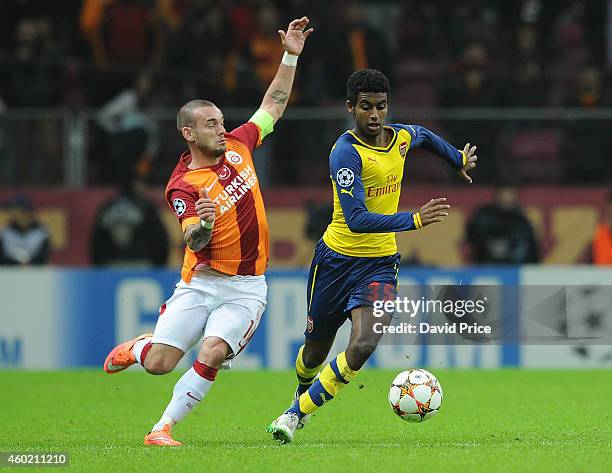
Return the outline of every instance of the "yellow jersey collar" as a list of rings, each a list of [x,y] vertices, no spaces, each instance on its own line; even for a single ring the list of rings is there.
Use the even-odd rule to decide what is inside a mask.
[[[363,141],[354,133],[350,130],[346,131],[357,140],[359,144],[372,150],[388,152],[392,148],[396,141],[398,135],[396,130],[392,127],[388,126],[384,126],[383,129],[389,129],[392,131],[393,135],[392,139],[389,145],[385,147],[377,147],[369,145]]]

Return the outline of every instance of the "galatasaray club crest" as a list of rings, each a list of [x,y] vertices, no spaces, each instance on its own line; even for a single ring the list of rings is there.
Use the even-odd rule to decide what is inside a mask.
[[[399,151],[402,158],[405,158],[407,151],[408,147],[407,142],[406,143],[405,141],[401,143],[399,147]]]
[[[226,158],[230,164],[238,165],[241,164],[243,160],[242,156],[238,153],[234,151],[229,151],[227,152],[226,153]]]
[[[218,176],[220,180],[225,180],[229,178],[231,174],[231,172],[229,168],[225,165],[224,164],[218,173]]]

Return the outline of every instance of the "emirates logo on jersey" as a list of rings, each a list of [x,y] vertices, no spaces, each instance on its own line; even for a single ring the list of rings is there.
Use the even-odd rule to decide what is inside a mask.
[[[405,142],[405,141],[401,143],[399,147],[399,151],[402,158],[406,158],[404,157],[406,156],[408,147],[407,142]]]
[[[223,165],[218,174],[219,179],[222,180],[226,180],[230,177],[231,173],[230,169],[225,165]]]

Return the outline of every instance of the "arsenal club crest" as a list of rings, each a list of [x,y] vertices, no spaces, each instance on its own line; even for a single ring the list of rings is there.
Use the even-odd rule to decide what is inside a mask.
[[[405,158],[408,148],[407,141],[406,143],[405,141],[401,143],[399,147],[399,151],[402,158]]]
[[[307,316],[307,331],[308,333],[312,333],[314,329],[314,322],[312,317],[311,316]]]

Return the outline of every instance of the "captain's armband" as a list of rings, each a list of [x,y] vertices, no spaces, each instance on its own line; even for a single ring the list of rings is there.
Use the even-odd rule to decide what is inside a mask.
[[[274,129],[274,120],[271,114],[265,110],[259,108],[248,121],[255,124],[259,128],[260,132],[260,143],[268,135],[272,133]]]

